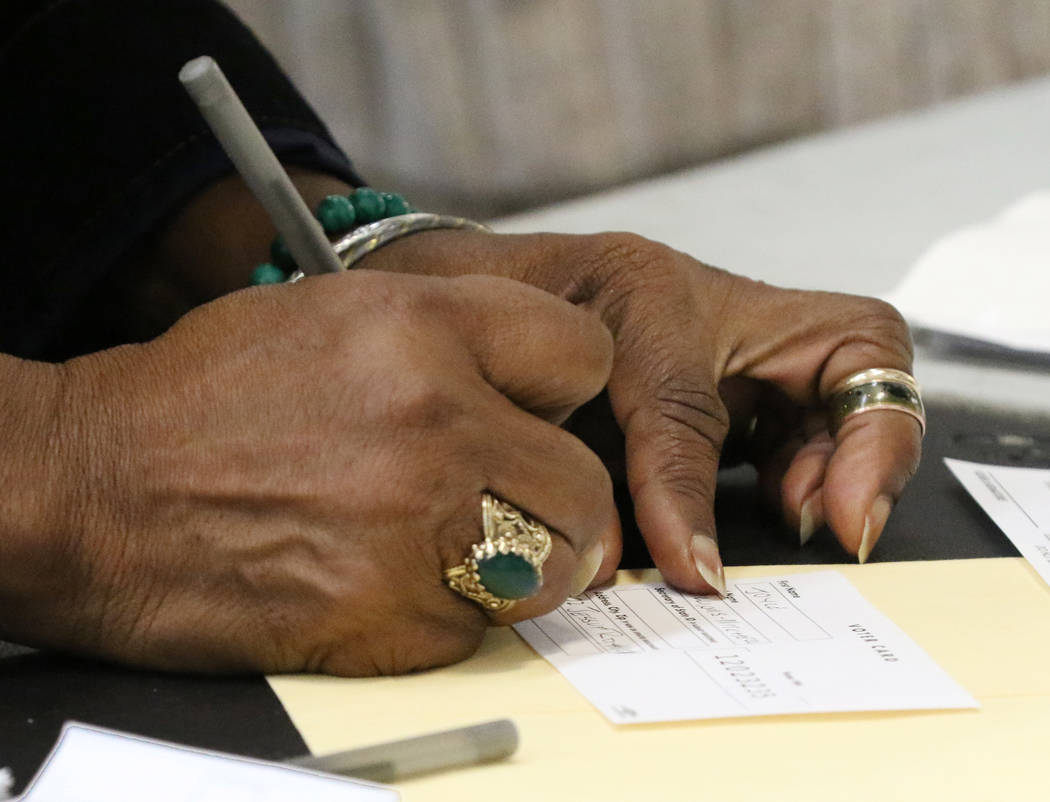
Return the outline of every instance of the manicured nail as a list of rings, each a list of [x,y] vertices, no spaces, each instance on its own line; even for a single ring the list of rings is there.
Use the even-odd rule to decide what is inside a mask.
[[[724,570],[715,539],[702,534],[696,534],[691,541],[691,551],[697,570],[705,581],[717,592],[724,597],[726,593]]]
[[[599,570],[604,557],[604,547],[600,539],[587,549],[580,557],[570,583],[570,596],[576,596],[582,593],[587,589]]]
[[[800,547],[806,545],[817,529],[823,526],[822,511],[818,509],[820,499],[818,496],[819,490],[810,494],[803,503],[800,510],[800,525],[799,529]]]
[[[865,563],[869,557],[876,540],[882,532],[893,506],[892,499],[882,494],[873,503],[867,514],[861,541],[857,556],[860,564]]]

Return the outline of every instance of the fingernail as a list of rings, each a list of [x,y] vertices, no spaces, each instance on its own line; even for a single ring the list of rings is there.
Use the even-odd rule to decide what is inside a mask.
[[[819,490],[810,494],[803,503],[800,510],[800,525],[799,529],[800,547],[806,545],[817,529],[823,525],[822,517],[818,512]]]
[[[691,544],[691,551],[698,572],[705,581],[722,596],[726,596],[726,586],[724,572],[717,545],[714,539],[704,534],[697,534],[692,537]]]
[[[881,495],[873,503],[865,519],[865,523],[860,545],[857,556],[860,564],[865,563],[870,555],[875,542],[881,533],[892,509],[893,501],[887,496]]]
[[[587,549],[580,557],[570,583],[570,596],[576,596],[582,593],[587,589],[599,570],[604,557],[604,547],[600,539]]]

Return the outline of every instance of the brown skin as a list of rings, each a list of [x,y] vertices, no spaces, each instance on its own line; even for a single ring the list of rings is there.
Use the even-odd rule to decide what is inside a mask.
[[[915,421],[894,411],[858,416],[831,439],[821,413],[830,388],[843,377],[866,367],[911,368],[907,329],[894,309],[874,299],[777,289],[703,265],[671,249],[629,234],[504,236],[439,230],[406,238],[371,254],[354,273],[232,293],[185,316],[169,332],[144,345],[107,350],[56,368],[0,357],[3,386],[20,388],[3,397],[4,497],[0,527],[0,635],[147,666],[199,670],[322,671],[340,674],[396,673],[462,659],[477,646],[488,618],[439,582],[442,568],[458,563],[478,536],[479,494],[487,488],[558,529],[543,592],[499,619],[502,624],[552,609],[581,581],[608,579],[620,558],[619,530],[607,473],[593,453],[557,425],[575,408],[572,430],[617,436],[586,402],[606,384],[615,422],[625,435],[627,475],[641,532],[666,579],[687,591],[710,591],[696,564],[719,571],[712,503],[720,449],[731,422],[759,416],[748,450],[768,495],[797,528],[805,501],[815,524],[827,522],[849,553],[857,553],[866,527],[872,544],[886,522],[879,498],[896,499],[918,464],[920,437]],[[128,321],[129,331],[161,330],[186,311],[240,287],[274,231],[237,179],[217,183],[174,219],[140,269],[123,278],[118,294],[143,315]],[[309,203],[346,188],[328,177],[297,173],[295,178]]]
[[[463,659],[477,647],[487,622],[484,612],[443,585],[442,570],[461,561],[478,537],[481,492],[488,489],[558,530],[541,593],[511,609],[501,620],[508,623],[554,609],[569,594],[578,560],[596,540],[618,536],[611,484],[597,456],[546,417],[559,418],[601,391],[612,364],[612,340],[598,319],[561,300],[520,283],[480,275],[451,280],[364,272],[237,292],[192,311],[158,339],[82,357],[40,376],[36,396],[50,399],[44,421],[52,443],[63,475],[49,489],[66,497],[48,499],[19,531],[5,531],[0,572],[2,634],[7,638],[96,655],[136,665],[185,670],[317,671],[353,675],[400,673]],[[14,468],[39,478],[48,471],[31,463],[47,449],[24,450]],[[20,380],[40,366],[15,363],[11,376]]]
[[[894,308],[873,298],[779,289],[703,265],[684,254],[631,234],[498,236],[457,232],[435,232],[407,239],[370,257],[369,268],[448,276],[481,271],[511,277],[549,291],[597,314],[613,334],[617,355],[608,388],[613,414],[625,437],[627,474],[638,524],[656,564],[668,581],[686,591],[709,592],[711,587],[697,571],[696,556],[719,570],[713,547],[701,544],[694,556],[693,537],[716,538],[713,503],[720,449],[732,421],[760,415],[752,454],[769,497],[781,506],[786,520],[797,529],[803,502],[812,495],[817,523],[826,522],[849,553],[857,554],[866,524],[873,545],[886,521],[873,506],[880,495],[895,501],[918,465],[921,435],[916,421],[898,412],[873,413],[850,419],[833,440],[825,428],[823,410],[830,391],[842,378],[868,367],[911,369],[911,348],[906,326]],[[616,566],[610,553],[595,580],[610,578]]]

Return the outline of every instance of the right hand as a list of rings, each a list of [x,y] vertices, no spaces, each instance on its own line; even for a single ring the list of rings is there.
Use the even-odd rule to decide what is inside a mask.
[[[357,271],[234,293],[194,310],[154,342],[105,351],[67,363],[61,458],[70,469],[61,547],[40,570],[40,594],[22,607],[8,636],[142,666],[179,670],[394,674],[452,662],[472,654],[490,620],[480,607],[449,590],[441,575],[480,541],[481,493],[487,489],[557,530],[539,594],[514,606],[499,624],[546,613],[588,582],[604,556],[618,558],[619,525],[608,476],[597,456],[556,424],[604,387],[612,366],[612,338],[596,316],[542,291],[506,279],[475,276],[447,280]]]

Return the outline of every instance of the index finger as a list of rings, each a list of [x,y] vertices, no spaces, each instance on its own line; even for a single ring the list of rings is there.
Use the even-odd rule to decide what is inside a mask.
[[[729,416],[719,394],[715,337],[709,336],[718,326],[695,298],[715,295],[714,282],[706,282],[702,292],[695,284],[701,277],[684,270],[670,249],[654,249],[647,283],[627,290],[614,315],[619,318],[616,365],[609,384],[609,396],[615,417],[624,431],[628,481],[636,520],[654,562],[667,581],[686,592],[724,594],[726,589],[714,516],[714,496],[722,443],[729,428]]]

